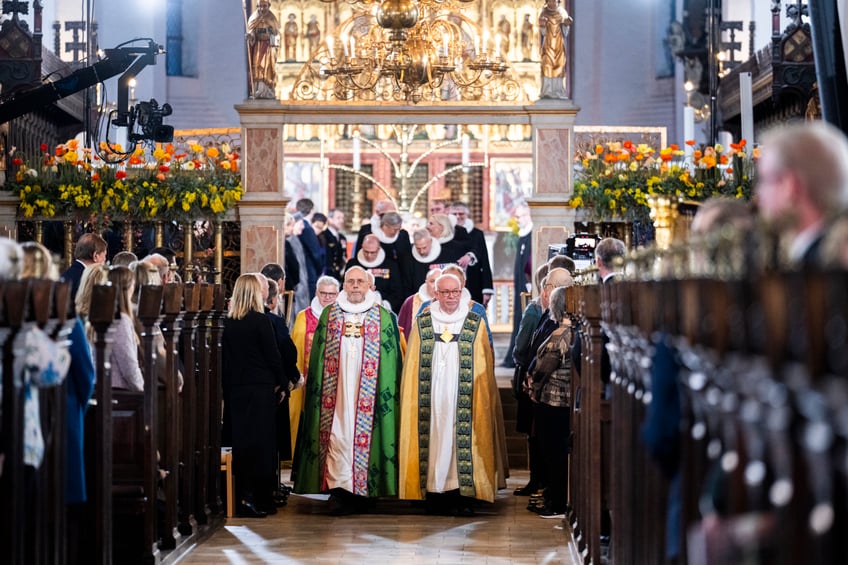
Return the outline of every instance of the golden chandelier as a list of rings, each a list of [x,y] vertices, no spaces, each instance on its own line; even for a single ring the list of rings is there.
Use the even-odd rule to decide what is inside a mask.
[[[411,102],[453,100],[518,101],[526,97],[519,83],[512,78],[497,33],[493,38],[461,13],[461,6],[474,0],[346,0],[353,5],[353,14],[328,35],[301,70],[291,91],[293,99],[312,100],[405,101]]]

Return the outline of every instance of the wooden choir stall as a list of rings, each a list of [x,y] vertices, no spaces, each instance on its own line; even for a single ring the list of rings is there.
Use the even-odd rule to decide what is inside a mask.
[[[226,308],[222,285],[183,283],[140,288],[137,319],[140,330],[139,358],[145,383],[143,392],[112,389],[109,368],[111,327],[118,314],[114,287],[95,286],[89,318],[95,336],[91,346],[96,372],[95,390],[85,416],[85,462],[87,497],[78,543],[82,551],[79,563],[170,563],[223,523],[224,505],[220,497],[221,339]],[[70,301],[69,283],[33,279],[0,283],[0,342],[3,366],[2,425],[0,432],[3,459],[0,483],[0,562],[7,564],[64,564],[72,561],[66,553],[65,486],[65,382],[37,383],[21,365],[25,365],[26,346],[37,336],[61,350],[76,319]],[[39,397],[41,430],[44,440],[43,460],[37,468],[24,460],[25,398],[33,393]],[[157,363],[154,341],[160,331],[165,343],[165,360]]]

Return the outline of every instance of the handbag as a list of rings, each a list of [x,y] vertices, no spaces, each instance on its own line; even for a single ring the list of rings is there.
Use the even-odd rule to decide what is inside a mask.
[[[570,326],[565,326],[557,329],[539,346],[535,360],[530,370],[532,374],[531,387],[533,391],[533,396],[538,399],[542,388],[547,382],[553,373],[561,367],[564,357],[568,355],[571,335]]]

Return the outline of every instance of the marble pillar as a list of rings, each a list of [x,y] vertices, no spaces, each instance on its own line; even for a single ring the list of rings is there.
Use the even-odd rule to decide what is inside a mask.
[[[546,111],[531,115],[534,171],[534,192],[528,201],[534,225],[533,236],[533,269],[547,261],[548,245],[563,243],[574,230],[575,212],[568,204],[573,192],[574,125],[579,108],[570,100],[546,100],[537,101],[535,106]],[[554,108],[560,111],[551,112]]]
[[[284,194],[283,141],[284,137],[283,124],[266,122],[255,115],[242,115],[243,149],[243,183],[245,191],[238,208],[241,228],[241,273],[258,272],[265,263],[284,264],[284,244],[285,240],[284,225],[286,208],[288,201]]]

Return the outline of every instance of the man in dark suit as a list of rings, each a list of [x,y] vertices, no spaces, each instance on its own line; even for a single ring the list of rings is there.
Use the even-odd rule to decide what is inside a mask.
[[[518,240],[514,265],[514,294],[513,329],[508,349],[502,366],[514,369],[513,351],[522,313],[521,300],[521,293],[527,291],[532,275],[532,234],[533,224],[529,208],[525,204],[521,204],[513,211],[519,226]]]
[[[323,250],[316,234],[311,224],[311,218],[314,207],[314,203],[310,199],[304,198],[297,201],[294,217],[296,221],[302,221],[303,225],[303,230],[298,237],[303,247],[306,260],[308,285],[310,299],[315,297],[315,286],[324,269],[324,263]],[[303,272],[300,276],[304,276]]]
[[[456,217],[457,227],[462,227],[468,232],[470,251],[457,261],[467,272],[466,286],[471,294],[472,299],[486,306],[494,294],[492,273],[489,258],[488,249],[483,231],[474,226],[474,222],[469,216],[469,208],[465,203],[455,202],[451,209],[452,214]]]
[[[347,261],[347,241],[343,232],[345,219],[344,212],[338,209],[333,209],[328,212],[327,228],[319,235],[319,239],[324,249],[325,261],[325,274],[333,277],[342,282],[344,268]]]
[[[101,264],[105,262],[107,254],[107,243],[100,235],[92,233],[86,233],[79,237],[74,250],[74,263],[60,275],[62,279],[71,283],[71,296],[75,297],[79,287],[82,274],[86,267],[96,264]]]
[[[804,267],[821,266],[821,243],[827,229],[828,218],[848,208],[848,138],[835,127],[824,122],[798,124],[778,129],[762,138],[762,155],[757,164],[757,196],[758,210],[763,219],[779,228],[784,236],[790,263]]]

